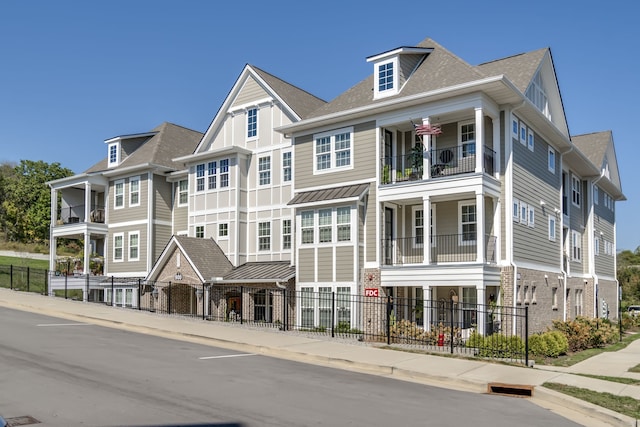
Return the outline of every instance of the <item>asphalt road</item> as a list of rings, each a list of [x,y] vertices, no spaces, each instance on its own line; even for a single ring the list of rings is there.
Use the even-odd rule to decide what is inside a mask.
[[[31,416],[42,423],[35,426],[321,426],[457,426],[466,425],[500,427],[549,425],[560,427],[577,425],[524,399],[459,392],[381,377],[316,366],[119,330],[0,308],[0,414],[6,417]]]

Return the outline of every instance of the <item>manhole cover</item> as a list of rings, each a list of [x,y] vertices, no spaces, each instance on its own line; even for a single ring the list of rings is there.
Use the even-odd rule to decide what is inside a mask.
[[[23,416],[8,418],[5,419],[9,427],[13,427],[37,424],[41,422],[31,416],[26,415],[28,416]]]

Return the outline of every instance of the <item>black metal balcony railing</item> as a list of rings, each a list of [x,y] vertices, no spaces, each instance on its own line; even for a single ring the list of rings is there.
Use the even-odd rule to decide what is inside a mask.
[[[59,215],[59,223],[66,224],[82,223],[86,222],[101,223],[105,223],[105,211],[104,206],[92,206],[89,217],[89,221],[86,220],[85,215],[85,205],[76,205],[62,208]]]
[[[383,252],[383,261],[385,265],[423,264],[424,260],[424,253],[425,243],[430,252],[431,264],[450,263],[473,262],[477,261],[477,243],[475,234],[453,234],[451,235],[436,235],[429,237],[417,236],[392,239],[386,239],[382,240]],[[496,236],[486,235],[484,256],[487,263],[496,263],[495,254]]]
[[[470,173],[474,173],[476,168],[476,162],[475,145],[467,144],[462,146],[438,149],[434,149],[427,153],[430,159],[431,167],[430,174],[432,178],[457,175]],[[406,181],[418,180],[423,178],[423,152],[415,151],[408,155],[387,157],[382,158],[381,184],[389,184]],[[495,152],[489,148],[484,146],[482,167],[484,173],[492,175],[495,170]]]

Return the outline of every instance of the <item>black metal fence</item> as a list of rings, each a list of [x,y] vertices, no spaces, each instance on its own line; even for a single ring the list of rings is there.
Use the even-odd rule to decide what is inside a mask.
[[[47,290],[48,276],[48,270],[44,269],[31,268],[26,266],[0,265],[0,287],[9,288],[15,290],[44,294]]]

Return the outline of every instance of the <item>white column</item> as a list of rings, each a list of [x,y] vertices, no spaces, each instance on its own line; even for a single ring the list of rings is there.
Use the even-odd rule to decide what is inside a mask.
[[[430,285],[423,285],[423,327],[425,331],[431,331],[431,316],[432,312],[431,308],[432,304],[431,302],[432,298],[432,294]]]
[[[484,283],[480,283],[476,285],[476,301],[480,306],[480,310],[477,311],[477,330],[479,334],[485,335],[485,324],[486,326],[485,317],[486,319],[485,312],[486,308],[485,307],[486,302],[485,295],[486,288]]]
[[[85,199],[84,216],[85,229],[84,236],[84,252],[83,275],[89,275],[90,271],[91,246],[90,233],[88,228],[88,224],[92,221],[91,218],[91,184],[87,182],[85,184],[85,194],[84,201]]]
[[[476,226],[477,234],[476,238],[477,250],[477,257],[476,262],[481,263],[485,263],[485,210],[484,195],[481,193],[476,193]]]
[[[494,153],[494,163],[493,161],[494,171],[493,176],[499,179],[499,174],[501,153],[500,134],[500,121],[496,118],[492,118],[493,128],[493,143],[492,145]],[[511,140],[510,135],[507,139]],[[509,136],[508,129],[507,131],[506,131]]]
[[[483,147],[484,147],[484,122],[483,111],[480,107],[475,109],[475,134],[476,154],[475,161],[476,159],[475,172],[477,173],[482,172]]]
[[[91,214],[91,184],[87,182],[85,182],[84,207],[84,222],[87,223],[91,221],[90,212]]]
[[[423,197],[423,260],[423,264],[427,265],[431,264],[431,226],[430,228],[431,220],[431,208],[430,199],[428,195]]]
[[[493,198],[493,226],[495,242],[494,249],[495,263],[499,262],[501,259],[501,244],[500,246],[502,232],[500,227],[501,223],[500,221],[501,217],[500,215],[501,209],[501,203],[499,198]]]
[[[432,136],[428,135],[425,135],[422,137],[424,142],[423,150],[423,173],[422,179],[429,179],[431,174],[430,175],[431,167],[431,162],[430,158],[431,146],[432,141],[431,140]],[[423,118],[423,125],[429,125],[430,121],[429,117],[425,117],[427,118]]]

